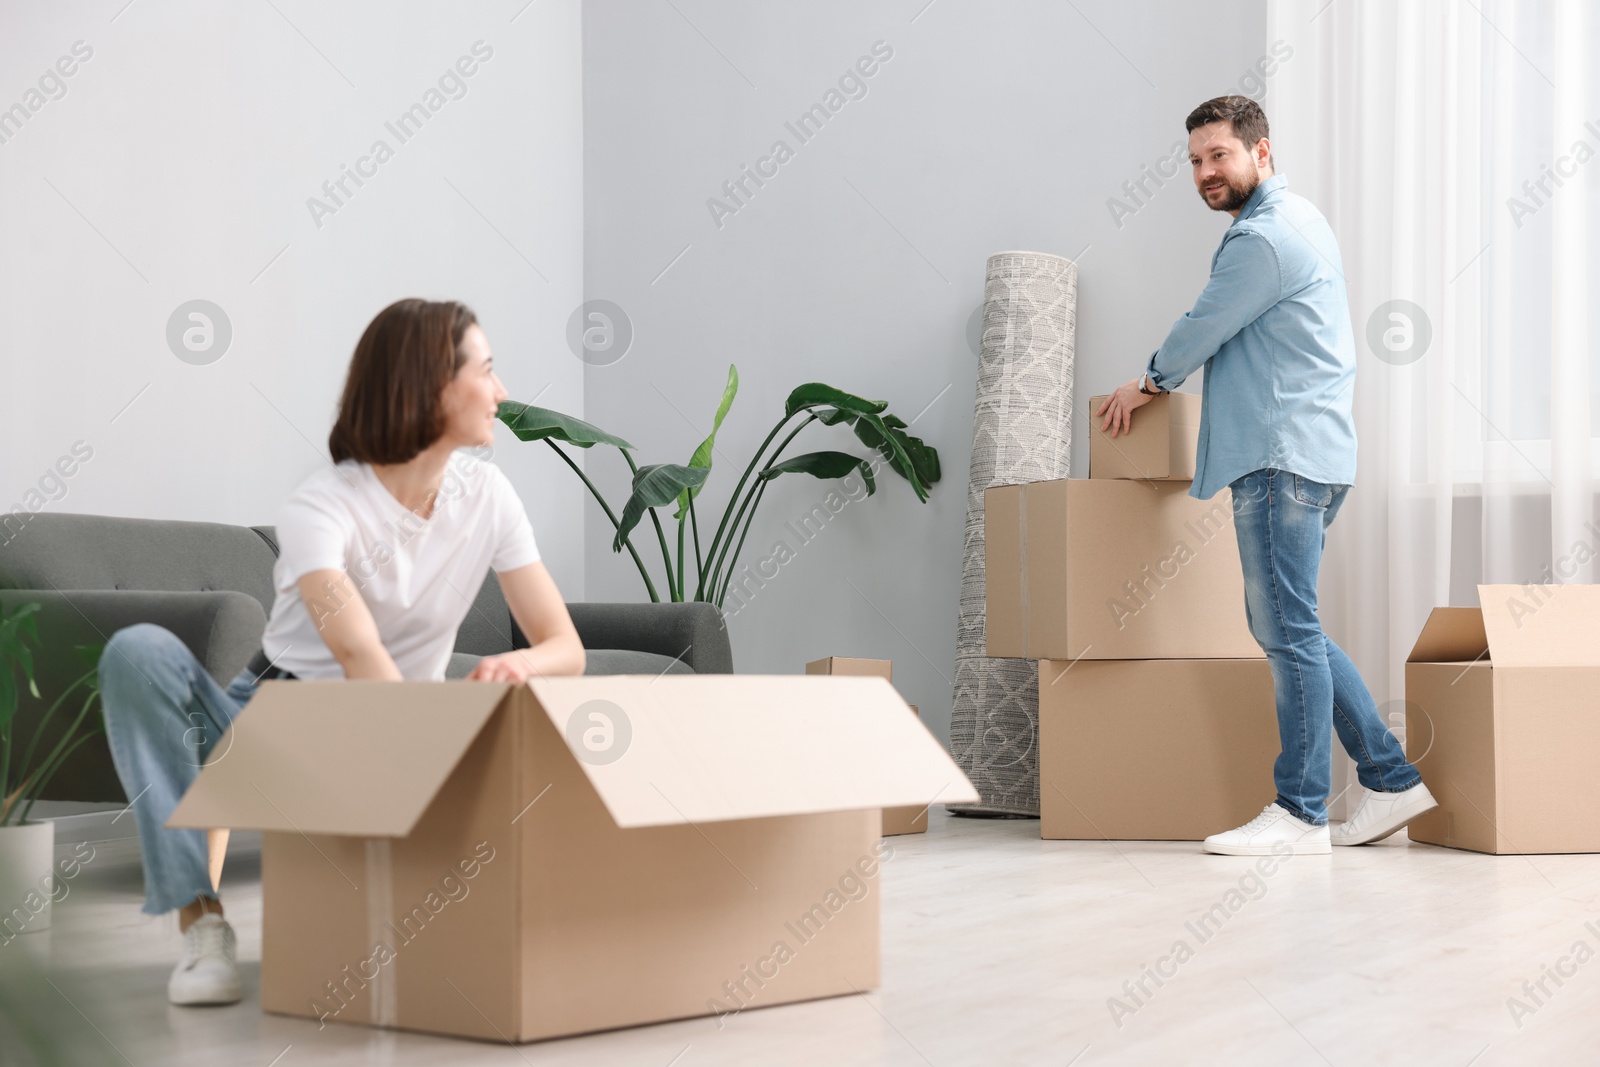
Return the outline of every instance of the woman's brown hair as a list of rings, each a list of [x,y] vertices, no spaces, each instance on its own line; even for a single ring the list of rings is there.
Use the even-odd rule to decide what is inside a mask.
[[[445,430],[441,395],[466,360],[460,346],[468,328],[478,322],[472,309],[455,301],[433,302],[413,298],[397,301],[381,311],[366,328],[353,355],[335,423],[329,437],[329,449],[334,463],[349,459],[372,464],[405,463],[436,442]]]

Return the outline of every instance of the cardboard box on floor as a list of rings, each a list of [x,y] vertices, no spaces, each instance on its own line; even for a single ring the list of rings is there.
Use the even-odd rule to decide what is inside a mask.
[[[1040,830],[1044,839],[1119,840],[1197,840],[1247,822],[1276,796],[1272,765],[1280,749],[1272,677],[1266,660],[1259,659],[1039,662]]]
[[[1133,412],[1130,431],[1113,439],[1099,430],[1104,418],[1094,416],[1106,396],[1090,397],[1090,453],[1089,476],[1092,480],[1109,478],[1190,481],[1195,477],[1201,405],[1201,397],[1189,394],[1169,393],[1153,399]]]
[[[811,675],[829,675],[879,676],[892,683],[892,661],[843,657],[827,657],[806,663],[805,672]],[[932,800],[928,804],[900,806],[882,809],[882,836],[892,836],[926,832],[928,823],[927,816]],[[917,706],[908,705],[913,714],[920,718]]]
[[[1529,586],[1479,585],[1479,607],[1436,607],[1424,627],[1406,663],[1406,751],[1440,806],[1408,824],[1410,840],[1495,854],[1600,852],[1600,778],[1594,767],[1600,756],[1600,585]]]
[[[1189,497],[1187,483],[1084,479],[1060,479],[985,489],[986,638],[989,657],[1041,659],[1260,658],[1264,655],[1246,627],[1243,582],[1230,496],[1225,489],[1206,502]]]
[[[274,1013],[517,1042],[855,992],[879,982],[879,808],[926,799],[977,800],[969,782],[886,681],[874,678],[724,675],[551,677],[522,686],[477,682],[268,682],[236,720],[167,825],[263,830],[262,1008]]]

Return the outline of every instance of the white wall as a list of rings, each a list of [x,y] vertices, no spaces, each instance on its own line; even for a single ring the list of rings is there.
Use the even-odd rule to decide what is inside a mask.
[[[349,353],[366,321],[400,295],[465,298],[479,310],[513,396],[586,417],[638,443],[640,462],[685,461],[706,430],[730,360],[744,376],[701,507],[705,540],[735,479],[796,383],[819,379],[885,400],[941,453],[945,477],[924,506],[894,474],[805,546],[783,529],[822,500],[826,484],[792,476],[770,490],[742,559],[756,561],[782,536],[798,553],[730,624],[739,670],[791,672],[818,655],[850,654],[894,659],[897,684],[940,735],[947,731],[975,365],[968,329],[990,252],[1021,247],[1081,257],[1075,474],[1085,473],[1083,412],[1089,396],[1131,376],[1200,289],[1227,217],[1204,211],[1182,173],[1118,226],[1107,203],[1183,138],[1182,117],[1203,98],[1239,89],[1266,48],[1262,3],[1097,2],[736,4],[730,0],[606,0],[453,4],[137,3],[11,7],[0,40],[0,108],[16,102],[80,39],[94,54],[0,149],[0,509],[27,500],[49,466],[83,440],[95,453],[43,507],[71,511],[260,524],[319,462]],[[550,568],[570,600],[642,599],[637,572],[609,549],[609,524],[563,464],[502,432],[496,455],[522,493]],[[715,224],[705,202],[752,164],[878,40],[895,51],[850,103],[734,216]],[[568,320],[585,297],[623,305],[636,337],[620,363],[586,366],[568,349]],[[181,362],[166,345],[168,316],[195,297],[220,304],[234,328],[228,353],[208,366]],[[408,144],[384,129],[480,39],[495,53]],[[318,229],[305,203],[381,137],[397,152]],[[585,463],[618,508],[627,494],[626,466],[599,449]],[[799,447],[853,449],[853,437],[813,427]],[[660,568],[650,536],[639,547]]]
[[[287,492],[321,463],[348,358],[366,322],[389,301],[406,296],[462,299],[476,307],[512,396],[582,413],[582,366],[564,346],[565,322],[582,291],[582,121],[579,0],[490,3],[212,3],[140,0],[122,10],[121,3],[8,5],[0,38],[0,109],[22,101],[41,75],[79,40],[93,53],[65,82],[66,95],[43,103],[0,148],[0,510],[25,501],[51,464],[82,440],[94,453],[43,506],[62,511],[251,523],[271,523]],[[582,598],[584,542],[577,481],[553,457],[500,431],[495,455],[523,496],[549,567],[569,598]],[[232,323],[232,345],[215,363],[191,366],[169,351],[165,327],[175,307],[197,297],[217,303]],[[384,128],[480,41],[493,52],[460,87],[447,80],[439,110],[405,144]],[[305,202],[382,138],[395,154],[318,227]]]
[[[744,386],[722,433],[700,518],[715,517],[794,385],[818,379],[889,403],[924,438],[940,451],[944,477],[924,506],[898,476],[882,474],[878,496],[848,507],[807,545],[783,528],[823,499],[827,484],[791,475],[768,490],[742,559],[754,563],[781,538],[797,553],[730,623],[737,667],[744,672],[797,673],[806,660],[831,654],[893,659],[897,687],[941,736],[948,731],[976,362],[966,331],[981,298],[986,256],[1013,248],[1080,256],[1074,474],[1085,475],[1087,398],[1133,376],[1206,282],[1210,257],[1230,218],[1203,208],[1184,169],[1119,227],[1107,202],[1186,137],[1182,120],[1204,98],[1244,90],[1263,98],[1249,71],[1267,50],[1262,3],[958,2],[751,4],[722,0],[585,4],[586,297],[615,300],[629,315],[637,337],[623,360],[586,371],[587,417],[641,446],[640,462],[685,461],[708,428],[729,362],[738,363]],[[894,53],[814,139],[802,145],[783,125],[810,107],[881,39]],[[641,599],[644,590],[630,561],[611,553],[603,514],[587,506],[588,599]],[[796,153],[719,228],[705,203],[782,138]],[[615,455],[596,454],[589,467],[618,508],[627,495],[626,469]],[[863,450],[846,431],[811,428],[789,450]],[[639,548],[659,568],[659,552],[645,535]]]

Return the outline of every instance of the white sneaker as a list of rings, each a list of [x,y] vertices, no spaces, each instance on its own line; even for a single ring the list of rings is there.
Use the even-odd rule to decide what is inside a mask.
[[[1336,845],[1358,845],[1378,841],[1392,834],[1420,815],[1438,806],[1425,784],[1419,783],[1399,793],[1373,791],[1362,787],[1363,797],[1361,802],[1348,820],[1331,828],[1331,842]]]
[[[1248,823],[1236,829],[1212,835],[1203,840],[1203,850],[1214,854],[1243,856],[1282,855],[1286,845],[1291,855],[1331,854],[1328,826],[1311,826],[1274,802]]]
[[[175,968],[169,980],[168,992],[169,1000],[173,1005],[218,1005],[235,1003],[241,999],[241,984],[235,959],[236,943],[234,931],[223,917],[214,913],[202,915],[191,924],[185,934],[185,956]]]

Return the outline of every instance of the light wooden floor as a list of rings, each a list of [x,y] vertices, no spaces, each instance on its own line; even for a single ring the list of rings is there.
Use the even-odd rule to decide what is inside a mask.
[[[130,842],[102,847],[57,913],[55,929],[0,948],[0,965],[16,968],[20,944],[51,968],[37,1000],[11,1004],[76,1044],[69,1062],[147,1065],[608,1064],[685,1067],[712,1064],[1074,1065],[1125,1064],[1436,1064],[1446,1067],[1600,1062],[1600,856],[1490,857],[1391,840],[1380,845],[1291,860],[1268,879],[1248,879],[1249,860],[1201,855],[1192,844],[1040,842],[1036,822],[955,820],[937,812],[928,835],[894,838],[895,857],[882,868],[884,987],[867,995],[745,1012],[725,1026],[702,1019],[514,1048],[270,1017],[256,1007],[260,904],[257,860],[247,853],[230,858],[226,898],[245,962],[246,1000],[224,1009],[176,1009],[165,1004],[163,983],[180,945],[172,920],[141,915],[139,859]],[[1125,990],[1181,940],[1193,951],[1159,986],[1148,976],[1136,1002]],[[1198,933],[1188,925],[1219,903],[1227,921]],[[1515,1020],[1507,1003],[1521,997],[1531,1012]],[[1545,971],[1558,966],[1569,974],[1558,984]],[[1560,964],[1582,940],[1588,952]]]

